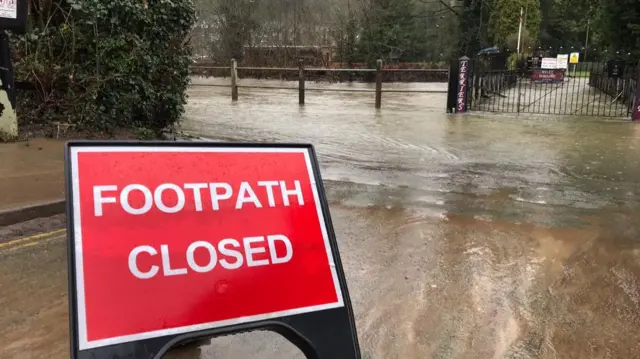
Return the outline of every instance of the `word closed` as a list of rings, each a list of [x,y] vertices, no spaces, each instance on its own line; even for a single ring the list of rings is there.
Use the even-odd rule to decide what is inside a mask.
[[[224,257],[219,259],[219,263],[222,268],[229,270],[239,269],[244,265],[252,267],[274,264],[288,263],[293,258],[293,249],[290,241],[286,236],[280,235],[265,236],[268,246],[269,257],[261,259],[255,257],[259,254],[266,253],[265,247],[255,246],[254,243],[262,243],[266,241],[264,236],[243,238],[242,243],[234,239],[224,239],[218,242],[217,247],[208,241],[198,241],[190,244],[186,251],[186,260],[189,268],[194,272],[205,273],[212,271],[218,263],[219,255]],[[158,265],[153,264],[146,270],[141,270],[138,264],[138,256],[144,253],[150,256],[158,256],[158,251],[153,246],[143,245],[135,248],[130,252],[128,262],[131,273],[136,277],[142,279],[152,278],[158,274],[159,270]],[[187,268],[171,268],[169,245],[160,245],[162,272],[164,276],[184,275],[188,273]],[[279,241],[285,245],[286,251],[285,256],[278,256],[275,243]],[[196,253],[198,249],[204,250],[207,256],[205,260],[199,264],[196,260]]]
[[[78,337],[80,350],[261,320],[342,307],[344,301],[329,240],[316,178],[307,148],[249,147],[173,147],[122,146],[116,147],[73,147],[70,151],[72,217]]]

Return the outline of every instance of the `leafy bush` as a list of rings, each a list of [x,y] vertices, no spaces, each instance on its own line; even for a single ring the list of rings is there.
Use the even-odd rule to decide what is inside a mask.
[[[518,67],[518,62],[521,58],[521,55],[517,53],[513,53],[509,55],[508,60],[508,70],[511,71],[515,71]]]
[[[94,131],[108,131],[118,128],[146,128],[158,134],[164,129],[175,124],[183,113],[189,79],[188,70],[191,52],[187,39],[196,16],[192,0],[32,0],[40,11],[32,11],[29,20],[30,30],[24,35],[13,38],[14,66],[17,80],[31,85],[31,90],[18,91],[18,115],[21,124],[44,124],[56,121],[76,124],[79,128]]]

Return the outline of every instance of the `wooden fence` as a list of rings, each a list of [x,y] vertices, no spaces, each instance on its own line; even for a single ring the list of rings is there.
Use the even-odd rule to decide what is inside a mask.
[[[375,69],[356,69],[352,68],[348,69],[326,68],[306,68],[300,60],[298,68],[279,68],[257,67],[238,67],[236,60],[231,60],[231,65],[228,67],[210,66],[195,66],[191,68],[192,72],[198,73],[192,70],[209,71],[223,71],[230,75],[230,85],[208,84],[194,84],[191,86],[231,87],[231,97],[233,101],[238,101],[238,88],[257,89],[292,90],[297,90],[299,94],[299,104],[303,105],[305,102],[306,91],[313,91],[354,92],[375,93],[375,108],[381,108],[383,92],[408,93],[447,93],[447,90],[407,90],[391,89],[383,90],[382,86],[385,74],[400,72],[406,72],[437,73],[441,76],[444,75],[445,81],[448,74],[448,70],[435,69],[384,69],[382,60],[377,60],[377,65]],[[368,74],[375,77],[376,90],[358,89],[335,89],[306,87],[307,75],[319,72],[326,73],[349,73]],[[298,87],[284,86],[270,86],[242,85],[238,84],[238,71],[254,71],[263,72],[274,71],[291,74],[287,79],[298,78]]]

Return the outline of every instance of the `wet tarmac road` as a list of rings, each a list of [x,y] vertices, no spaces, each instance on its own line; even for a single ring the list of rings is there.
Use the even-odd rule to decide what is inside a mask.
[[[37,139],[26,142],[5,143],[0,146],[0,211],[37,204],[46,201],[55,201],[64,197],[63,156],[63,141]]]
[[[231,104],[227,89],[198,87],[192,89],[184,129],[210,138],[233,141],[281,141],[314,143],[318,152],[354,308],[364,358],[640,358],[640,262],[639,163],[640,131],[634,124],[579,118],[542,118],[495,116],[447,116],[443,113],[444,95],[384,94],[382,111],[374,110],[372,93],[308,93],[306,107],[298,108],[296,92],[241,90],[239,103]],[[66,285],[64,238],[52,238],[0,248],[0,324],[0,358],[64,358],[67,350]],[[198,348],[192,346],[170,354],[171,358],[302,358],[298,350],[273,333],[254,333],[216,339]]]

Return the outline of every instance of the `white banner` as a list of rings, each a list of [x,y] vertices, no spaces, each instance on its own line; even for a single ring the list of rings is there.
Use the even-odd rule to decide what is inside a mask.
[[[556,65],[558,69],[568,69],[569,55],[567,54],[561,54],[557,55],[557,65]]]
[[[17,17],[17,0],[0,0],[0,17],[3,18],[16,19]]]
[[[557,59],[555,58],[542,58],[541,67],[543,69],[555,69],[557,65]]]

